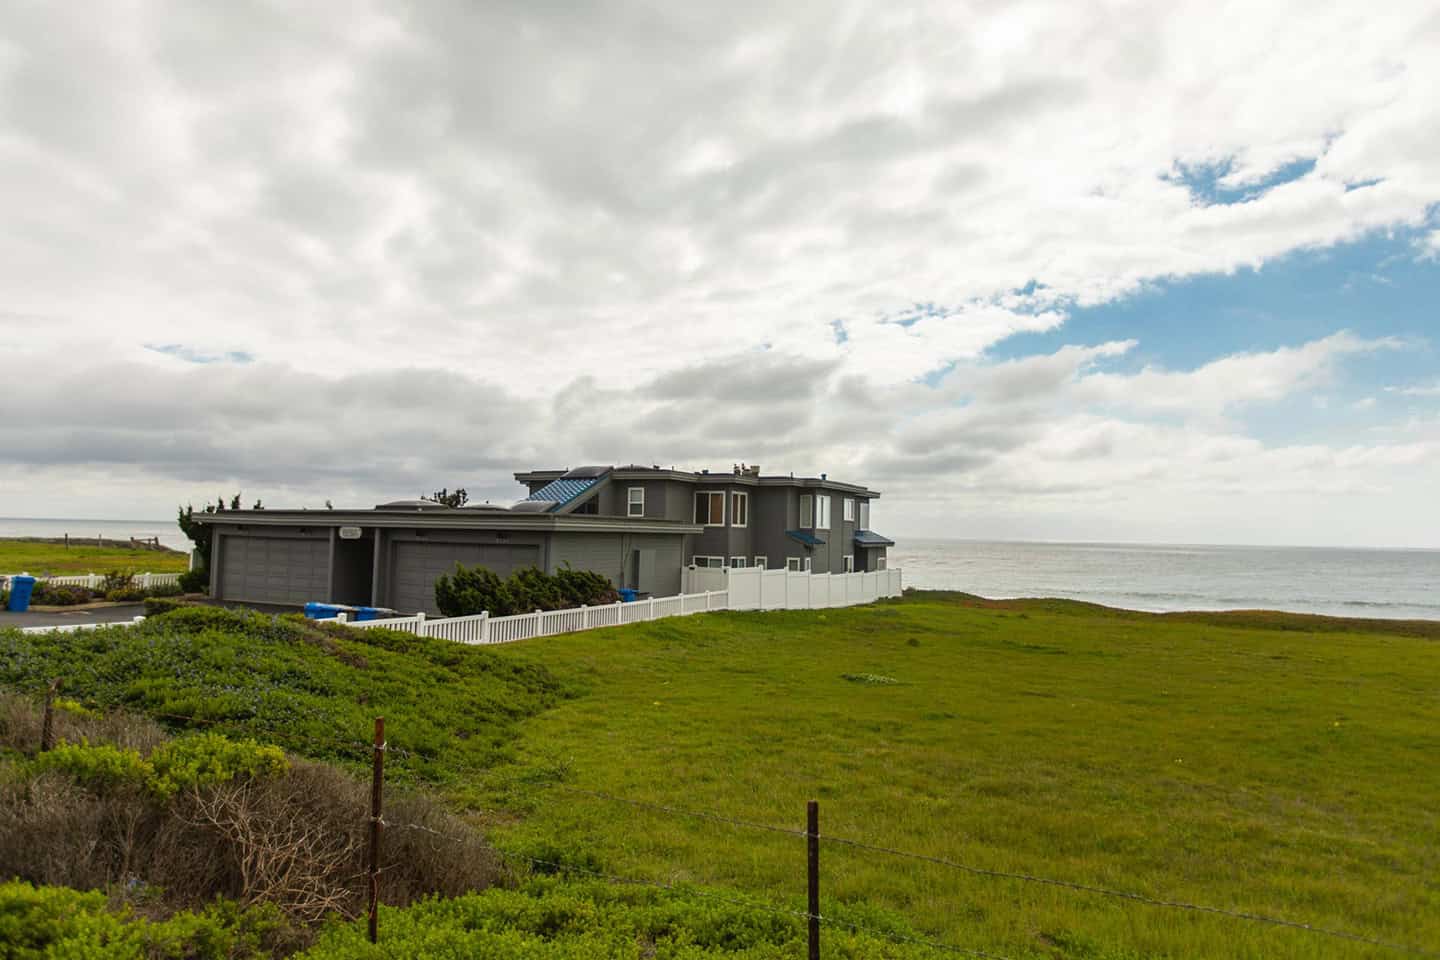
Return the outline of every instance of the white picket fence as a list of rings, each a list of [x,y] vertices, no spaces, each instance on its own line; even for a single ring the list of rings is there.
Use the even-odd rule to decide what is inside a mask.
[[[54,586],[78,586],[97,591],[105,582],[105,575],[92,573],[65,576],[42,576],[35,579]],[[149,589],[157,586],[178,584],[181,573],[151,573],[147,572],[133,575],[132,584],[143,589]],[[12,578],[21,574],[0,575],[0,589],[8,589]]]
[[[54,632],[61,633],[70,633],[108,627],[126,627],[143,622],[146,618],[142,615],[125,621],[101,622],[85,622],[72,624],[39,626],[20,628],[21,633],[29,634]]]
[[[452,618],[427,618],[425,614],[380,620],[350,621],[342,614],[336,619],[357,629],[381,627],[468,644],[494,644],[711,611],[805,609],[851,606],[900,595],[903,586],[901,569],[845,574],[819,574],[755,568],[728,568],[724,569],[687,569],[684,573],[685,593],[674,596],[500,617],[490,617],[488,613]]]

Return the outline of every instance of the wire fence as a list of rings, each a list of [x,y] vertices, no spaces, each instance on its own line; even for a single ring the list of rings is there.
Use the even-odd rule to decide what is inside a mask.
[[[1240,922],[1292,930],[1402,954],[1440,960],[1440,951],[1290,918],[1142,893],[1042,875],[989,868],[938,856],[894,848],[856,838],[823,834],[817,827],[803,829],[666,804],[549,781],[536,791],[551,790],[678,818],[725,825],[733,828],[803,839],[819,848],[830,845],[885,857],[929,864],[975,877],[1012,881],[1088,894],[1155,908],[1218,917]],[[496,854],[512,865],[547,873],[574,874],[615,883],[649,886],[801,920],[965,956],[1004,960],[1000,955],[824,915],[812,897],[812,909],[798,910],[721,893],[691,884],[677,884],[655,879],[615,875],[572,864],[497,850]],[[378,721],[373,743],[356,738],[330,738],[266,730],[263,738],[318,746],[356,758],[373,761],[375,791],[370,820],[377,828],[372,842],[378,845],[385,830],[416,830],[451,843],[472,845],[476,838],[455,836],[418,823],[386,823],[381,813],[384,762],[387,754],[405,761],[422,755],[390,745],[383,737],[383,721]],[[149,717],[206,727],[241,727],[244,719],[204,717],[170,712],[152,712]],[[46,690],[41,750],[49,748],[53,700],[61,685],[53,682]],[[377,868],[370,874],[372,930],[383,871]],[[812,861],[812,889],[818,881],[818,869]],[[812,944],[811,957],[817,957],[818,942]],[[378,852],[372,851],[372,863],[378,863]]]

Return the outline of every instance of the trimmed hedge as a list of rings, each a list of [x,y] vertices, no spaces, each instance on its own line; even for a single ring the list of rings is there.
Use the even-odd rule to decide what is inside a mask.
[[[487,611],[494,617],[544,610],[553,610],[616,602],[618,594],[609,579],[592,571],[577,571],[567,567],[550,576],[534,566],[517,570],[503,581],[492,571],[484,567],[467,568],[457,564],[454,574],[438,577],[435,586],[436,604],[445,616],[467,616]]]

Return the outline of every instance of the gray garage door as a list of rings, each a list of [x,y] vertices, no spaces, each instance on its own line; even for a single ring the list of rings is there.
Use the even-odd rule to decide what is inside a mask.
[[[222,542],[221,594],[223,599],[290,604],[301,604],[311,601],[328,601],[328,541],[278,538],[224,536]]]
[[[452,573],[457,563],[467,566],[483,565],[503,578],[519,567],[538,566],[538,548],[533,545],[488,545],[455,543],[397,542],[393,546],[388,606],[408,615],[420,611],[435,615],[440,612],[435,604],[434,583],[439,575]]]

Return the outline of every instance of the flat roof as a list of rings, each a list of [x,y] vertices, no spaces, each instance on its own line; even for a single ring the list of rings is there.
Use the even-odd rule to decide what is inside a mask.
[[[463,507],[419,510],[360,509],[272,510],[227,510],[195,515],[194,519],[202,523],[224,527],[247,526],[261,527],[280,526],[401,528],[472,530],[534,530],[538,531],[700,534],[704,526],[687,522],[610,516],[536,513],[517,513],[501,510],[476,510]]]
[[[641,479],[665,479],[693,483],[725,483],[746,486],[760,486],[825,488],[860,494],[870,498],[879,498],[881,493],[861,485],[838,481],[830,478],[772,475],[737,474],[730,470],[705,472],[632,465],[614,467],[609,475],[612,480]],[[517,482],[524,483],[553,480],[564,475],[565,470],[531,470],[514,473]]]

